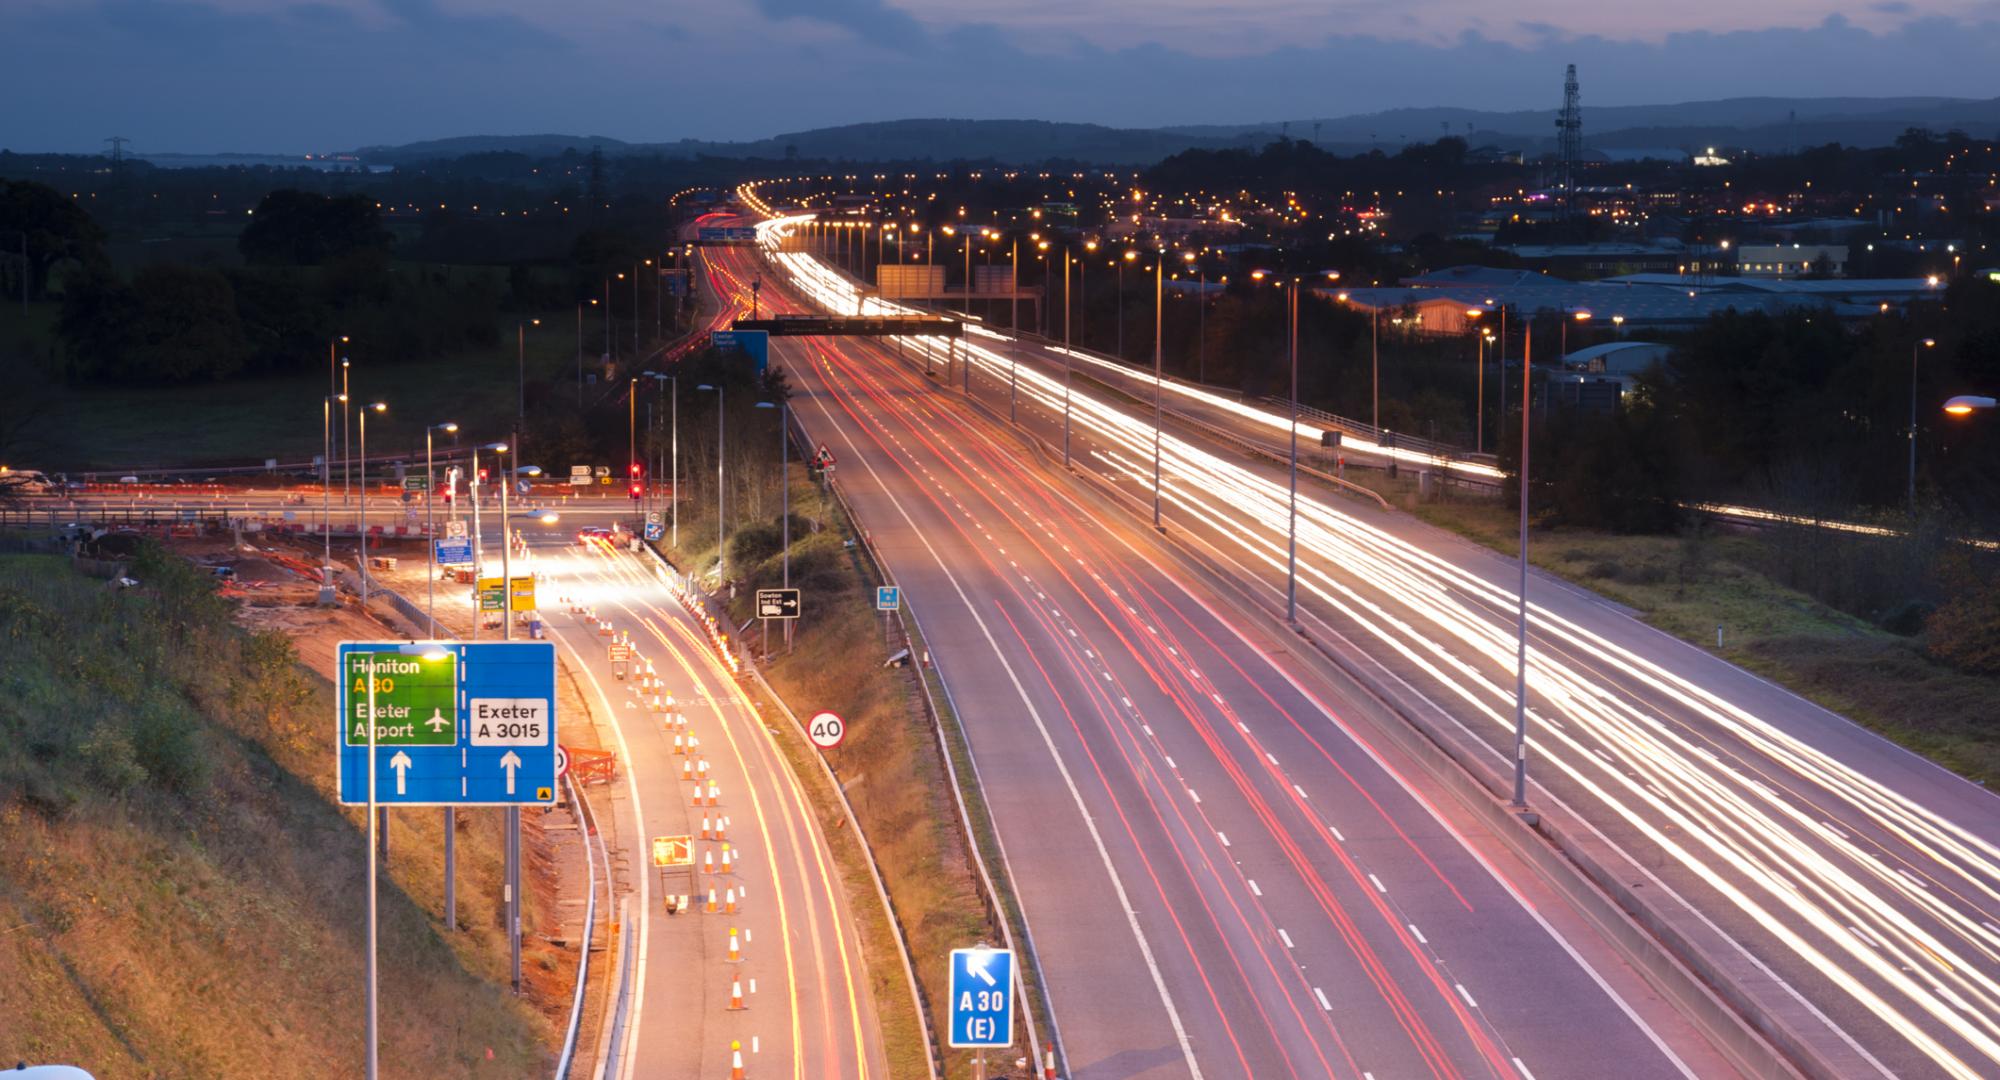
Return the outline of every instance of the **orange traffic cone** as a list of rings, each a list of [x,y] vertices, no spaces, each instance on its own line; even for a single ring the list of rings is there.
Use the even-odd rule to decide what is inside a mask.
[[[677,755],[686,755],[686,746],[683,736],[677,733],[674,738],[673,753]]]
[[[704,757],[697,762],[697,774],[699,778],[707,779],[709,772],[709,767]]]
[[[704,858],[703,873],[708,874],[713,874],[715,870],[713,850],[705,853]]]
[[[722,855],[721,866],[723,874],[729,874],[733,872],[732,867],[732,857],[731,846],[727,843],[722,844]]]
[[[732,1011],[740,1011],[746,1008],[743,997],[741,980],[732,980],[732,987],[730,1003],[728,1009]]]
[[[700,783],[695,783],[693,793],[692,805],[699,806],[703,804],[703,793]]]
[[[708,787],[708,800],[707,805],[711,807],[715,807],[719,805],[719,786],[711,781]]]
[[[683,766],[683,780],[691,782],[695,780],[693,769],[693,761],[690,759],[684,759]],[[696,789],[699,790],[698,784]]]
[[[736,904],[737,902],[736,891],[734,887],[726,888],[724,896],[725,913],[736,914]],[[711,911],[713,910],[712,901],[713,893],[711,890]]]
[[[725,960],[730,963],[740,963],[742,960],[737,929],[732,927],[729,932],[728,939],[728,952]]]
[[[708,892],[705,911],[710,914],[716,913],[717,909],[717,902],[715,890],[712,887]]]
[[[726,831],[728,820],[727,816],[718,816],[715,822],[714,835],[714,839],[719,840],[726,840]]]
[[[1058,1080],[1054,1054],[1052,1048],[1045,1052],[1045,1061],[1044,1076],[1045,1080]]]
[[[741,1043],[733,1040],[731,1045],[732,1053],[732,1068],[730,1080],[746,1080],[741,1049]]]
[[[702,819],[700,837],[703,841],[712,839],[711,819],[705,814]]]

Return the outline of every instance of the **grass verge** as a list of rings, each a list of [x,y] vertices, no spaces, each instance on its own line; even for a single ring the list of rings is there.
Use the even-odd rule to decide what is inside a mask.
[[[0,556],[0,874],[0,1022],[9,1057],[74,1062],[102,1077],[358,1075],[363,1068],[364,846],[362,813],[337,806],[327,738],[332,686],[299,664],[288,637],[240,629],[205,574],[157,551],[134,564],[140,587],[116,593],[49,556]],[[446,935],[426,895],[436,868],[401,851],[430,850],[416,828],[398,829],[399,847],[381,889],[382,1058],[385,1077],[529,1076],[548,1069],[549,1022],[505,990],[505,942],[497,906],[498,831],[468,830],[461,845],[461,934]]]
[[[1962,673],[1928,658],[1918,642],[1882,630],[1781,585],[1758,570],[1761,540],[1754,535],[1626,536],[1576,529],[1550,529],[1531,532],[1529,557],[1534,564],[1632,609],[1641,620],[1729,661],[1756,672],[1977,782],[2000,783],[2000,727],[1992,723],[1992,702],[2000,692],[2000,680]],[[1419,517],[1503,553],[1518,550],[1518,516],[1492,501],[1459,500],[1418,504]]]

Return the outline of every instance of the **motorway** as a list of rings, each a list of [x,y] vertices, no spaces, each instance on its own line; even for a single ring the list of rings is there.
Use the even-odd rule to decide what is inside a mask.
[[[772,344],[794,385],[794,416],[836,455],[839,482],[922,627],[968,738],[1042,968],[1070,1077],[1653,1077],[1726,1075],[1726,1067],[1625,972],[1600,970],[1524,895],[1525,875],[1475,845],[1462,822],[1346,716],[1357,705],[1261,626],[1229,608],[1126,514],[1108,512],[999,425],[973,413],[885,346],[784,338]],[[754,272],[742,254],[721,256],[736,281]]]
[[[2000,1073],[2000,810],[1992,795],[1742,670],[1654,630],[1585,591],[1536,575],[1530,654],[1532,801],[1566,809],[1627,860],[1636,884],[1715,947],[1721,966],[1755,983],[1777,1016],[1835,1075],[1978,1077]],[[1511,758],[1515,563],[1400,516],[1310,490],[1299,497],[1300,620],[1323,639],[1337,643],[1427,719],[1474,740],[1499,768]],[[1282,472],[1169,430],[1163,437],[1165,521],[1179,536],[1275,599],[1283,583],[1286,506]],[[1073,400],[1076,463],[1115,484],[1142,508],[1152,501],[1152,416],[1079,381]],[[974,331],[973,393],[1003,412],[1010,378],[1018,384],[1023,427],[1051,447],[1061,444],[1061,359],[1042,345],[1014,345]],[[803,255],[774,255],[817,306],[845,312],[887,310]],[[1199,402],[1182,387],[1170,396],[1242,438],[1269,440],[1273,419],[1220,398]],[[1151,396],[1150,374],[1107,375],[1141,403]],[[867,371],[884,384],[902,376],[878,362]],[[870,423],[894,431],[889,408],[880,405]],[[893,399],[897,412],[924,409],[908,395]],[[805,368],[826,369],[823,350]]]

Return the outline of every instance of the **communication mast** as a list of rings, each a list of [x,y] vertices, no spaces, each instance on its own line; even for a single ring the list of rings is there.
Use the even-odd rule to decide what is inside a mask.
[[[1573,210],[1576,175],[1582,156],[1582,123],[1580,109],[1580,95],[1575,64],[1567,65],[1564,87],[1564,106],[1555,123],[1559,133],[1558,152],[1560,183],[1564,213],[1567,217]]]

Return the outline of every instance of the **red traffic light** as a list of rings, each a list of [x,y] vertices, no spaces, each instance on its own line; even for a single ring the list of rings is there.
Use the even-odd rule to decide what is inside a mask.
[[[479,478],[483,483],[489,479],[489,470],[485,468],[481,468],[479,471]]]
[[[641,466],[636,462],[629,465],[630,474],[634,477],[638,477],[641,472]]]
[[[630,486],[629,493],[631,498],[636,501],[642,497],[642,485],[635,483]]]

